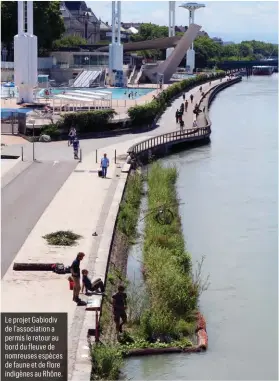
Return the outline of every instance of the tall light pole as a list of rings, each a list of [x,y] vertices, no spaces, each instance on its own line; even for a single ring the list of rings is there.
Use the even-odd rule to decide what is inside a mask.
[[[168,26],[169,37],[174,37],[175,35],[175,1],[169,1],[169,28]],[[173,47],[166,49],[166,58],[168,58],[172,53],[174,49]]]
[[[180,6],[181,7],[187,9],[189,12],[189,26],[194,23],[194,15],[196,10],[202,8],[206,7],[205,6],[204,4],[196,3],[188,2],[190,3],[185,3]],[[195,56],[194,45],[193,42],[191,48],[188,49],[186,57],[186,68],[187,66],[189,72],[192,73],[195,67]]]
[[[111,83],[115,84],[116,81],[117,86],[124,87],[123,58],[123,46],[121,43],[121,1],[112,1],[112,40],[109,46],[109,74]]]

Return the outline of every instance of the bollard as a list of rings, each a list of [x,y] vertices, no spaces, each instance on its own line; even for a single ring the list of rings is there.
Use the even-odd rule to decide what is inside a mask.
[[[98,163],[98,152],[96,148],[96,163]]]
[[[116,150],[115,148],[114,161],[116,165]]]
[[[21,148],[21,160],[24,161],[23,150],[23,145]]]
[[[82,149],[80,149],[80,158],[79,162],[82,162]]]

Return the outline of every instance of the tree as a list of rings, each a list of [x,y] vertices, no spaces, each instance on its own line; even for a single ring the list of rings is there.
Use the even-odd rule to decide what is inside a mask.
[[[61,47],[76,47],[80,45],[86,45],[87,43],[86,39],[83,38],[79,36],[66,36],[53,42],[52,46],[54,49],[58,49]]]
[[[58,39],[61,37],[65,30],[63,19],[60,13],[60,8],[59,1],[34,1],[34,33],[38,38],[38,47],[40,51],[51,49],[53,41]],[[1,40],[9,49],[13,43],[13,38],[17,33],[17,1],[2,1],[1,6]]]
[[[207,67],[210,59],[215,58],[218,60],[221,54],[222,46],[218,43],[217,43],[208,37],[204,36],[200,36],[195,39],[194,43],[194,47],[196,54],[196,67],[201,68]]]

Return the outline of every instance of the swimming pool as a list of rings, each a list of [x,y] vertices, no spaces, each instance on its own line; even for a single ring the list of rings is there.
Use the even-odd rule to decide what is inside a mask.
[[[23,113],[27,114],[29,112],[34,110],[30,108],[20,108],[16,109],[8,108],[1,108],[1,119],[10,117],[12,113]]]
[[[65,92],[75,92],[75,90],[82,91],[98,93],[98,91],[102,91],[111,92],[112,94],[112,99],[119,100],[129,99],[129,97],[128,98],[129,93],[133,92],[133,98],[130,98],[131,99],[137,99],[149,93],[150,92],[156,90],[152,88],[133,88],[135,89],[129,88],[75,88],[51,88],[51,93],[52,95],[56,95],[61,94]],[[45,97],[45,89],[43,89],[39,91],[38,96],[41,97]]]

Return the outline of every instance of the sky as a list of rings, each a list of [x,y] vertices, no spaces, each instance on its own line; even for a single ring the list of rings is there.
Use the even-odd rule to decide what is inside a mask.
[[[219,37],[226,41],[240,42],[243,40],[252,40],[252,39],[274,43],[278,43],[278,1],[227,1],[206,1],[202,3],[207,6],[198,10],[195,14],[195,23],[199,24],[208,33],[210,37]],[[122,16],[122,22],[150,22],[161,25],[168,25],[168,1],[141,1],[122,1],[122,6],[121,10]],[[111,1],[87,1],[88,5],[99,19],[105,22],[111,23]],[[176,25],[188,25],[189,16],[187,10],[179,7],[184,2],[176,1]]]

